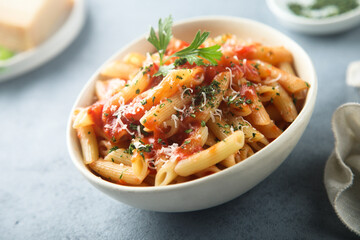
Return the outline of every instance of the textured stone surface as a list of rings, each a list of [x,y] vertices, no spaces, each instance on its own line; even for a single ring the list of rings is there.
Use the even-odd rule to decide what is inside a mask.
[[[322,181],[325,162],[333,147],[333,139],[330,122],[333,111],[341,104],[357,97],[345,84],[345,71],[348,63],[360,57],[360,28],[341,34],[323,37],[311,37],[291,32],[281,26],[262,1],[220,1],[212,3],[208,1],[149,1],[89,0],[88,5],[88,20],[81,34],[72,45],[59,56],[42,67],[16,79],[0,84],[0,239],[201,239],[233,239],[237,238],[256,239],[350,239],[356,237],[339,222],[329,202]],[[265,23],[278,29],[297,41],[307,51],[314,62],[319,78],[319,93],[313,118],[298,145],[282,166],[264,181],[244,195],[228,203],[211,209],[195,212],[174,214],[150,212],[133,208],[114,201],[91,186],[77,171],[70,160],[65,143],[65,128],[72,104],[81,89],[93,72],[111,55],[126,43],[146,32],[150,25],[156,25],[158,18],[167,16],[170,12],[176,20],[202,15],[229,15],[249,18]]]

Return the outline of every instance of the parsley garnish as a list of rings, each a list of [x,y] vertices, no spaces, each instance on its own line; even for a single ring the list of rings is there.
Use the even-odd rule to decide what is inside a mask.
[[[192,129],[189,129],[185,130],[185,133],[190,133],[194,130]]]
[[[142,106],[143,105],[147,104],[147,100],[145,99],[141,101]]]
[[[115,146],[111,148],[110,148],[108,152],[109,153],[110,153],[117,150],[118,149],[120,149],[116,146]]]
[[[190,142],[190,140],[186,140],[184,143],[184,145],[191,143]]]
[[[203,119],[201,122],[201,126],[204,127],[206,126],[206,123]]]
[[[170,70],[174,69],[177,66],[184,65],[187,61],[191,64],[204,65],[203,59],[208,60],[211,64],[216,65],[217,61],[215,60],[220,60],[222,54],[220,50],[220,46],[216,45],[209,47],[203,48],[199,48],[209,36],[210,32],[203,32],[203,33],[199,30],[191,44],[186,48],[164,59],[164,56],[168,45],[172,37],[172,29],[171,29],[173,21],[171,15],[163,20],[161,18],[158,23],[158,34],[157,36],[153,27],[150,28],[150,33],[147,39],[157,50],[159,52],[160,62],[160,67],[158,72],[153,76],[159,76],[161,75],[166,76]],[[179,57],[174,64],[164,65],[165,63],[173,57]]]

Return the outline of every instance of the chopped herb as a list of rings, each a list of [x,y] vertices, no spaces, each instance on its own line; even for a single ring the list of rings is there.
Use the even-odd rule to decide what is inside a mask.
[[[184,145],[189,144],[191,141],[190,140],[186,140],[184,143]]]
[[[247,86],[252,86],[254,84],[252,82],[248,81],[247,80],[247,84],[246,82]]]
[[[140,89],[137,89],[136,92],[136,94],[139,94],[140,93]]]
[[[104,116],[108,117],[106,116],[110,115],[108,113],[104,113]]]
[[[162,141],[162,139],[160,138],[156,141],[159,143],[163,142]]]
[[[130,84],[125,84],[125,87],[128,87],[129,85]]]
[[[250,99],[248,99],[244,102],[247,104],[251,104],[252,102],[252,100]]]
[[[158,23],[158,34],[157,36],[153,27],[151,27],[149,36],[147,40],[156,48],[159,54],[160,60],[160,67],[158,72],[153,76],[159,76],[161,75],[166,76],[169,72],[171,70],[180,65],[185,64],[185,60],[191,64],[204,65],[203,59],[207,60],[212,64],[216,65],[217,61],[215,60],[220,60],[222,54],[220,50],[220,46],[216,45],[209,47],[203,48],[199,48],[208,37],[210,33],[198,31],[193,41],[187,48],[183,49],[164,59],[165,53],[168,45],[172,37],[172,17],[170,16],[162,20],[161,18]],[[173,57],[179,57],[180,60],[175,61],[175,64],[165,65],[165,63]]]
[[[206,123],[203,119],[201,122],[201,126],[204,127],[206,126]]]
[[[280,93],[278,92],[275,94],[278,96],[280,96]]]
[[[112,162],[115,162],[113,158],[111,158]]]
[[[156,117],[158,116],[156,113],[152,114]]]
[[[88,133],[89,134],[91,134],[90,130]]]
[[[144,119],[143,122],[144,125],[146,123],[146,119]]]
[[[141,101],[142,106],[143,105],[147,104],[147,100],[145,99]]]
[[[124,169],[126,170],[123,170],[119,178],[120,179],[122,179],[124,172],[125,172],[129,169]]]
[[[256,134],[257,133],[252,133],[253,138],[255,138]]]
[[[308,82],[305,82],[306,85],[309,89],[310,86]]]
[[[155,96],[153,96],[152,98],[152,102],[154,105]]]
[[[172,103],[172,100],[168,98],[167,97],[167,101],[170,103]]]
[[[128,150],[127,148],[124,152],[129,154],[133,154],[133,150],[137,149],[136,148],[134,144],[132,143],[131,142],[128,148]]]
[[[185,133],[190,133],[194,130],[192,129],[189,129],[185,130]]]
[[[112,135],[111,141],[115,143],[116,142],[116,138],[113,136]]]
[[[194,114],[190,114],[191,117],[195,118],[197,116]]]
[[[117,150],[118,149],[120,149],[116,146],[115,146],[111,148],[110,148],[108,152],[109,153],[110,153]]]
[[[162,103],[158,106],[161,108],[163,108],[165,105],[165,103]]]

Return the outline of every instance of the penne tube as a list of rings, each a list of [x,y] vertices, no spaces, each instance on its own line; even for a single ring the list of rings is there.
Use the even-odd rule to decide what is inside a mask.
[[[293,68],[291,63],[289,62],[282,62],[279,64],[279,68],[284,71],[290,74],[295,75],[296,75],[295,72],[294,68]]]
[[[244,160],[249,157],[253,155],[254,153],[254,152],[251,147],[247,144],[245,143],[242,149],[240,149],[239,153],[235,155],[235,159],[236,163],[237,163]]]
[[[310,87],[309,83],[308,83],[296,76],[282,70],[266,63],[261,62],[258,66],[262,71],[264,71],[269,70],[271,74],[270,75],[272,79],[276,79],[287,92],[294,93],[302,90],[307,89]]]
[[[220,140],[222,140],[229,136],[233,132],[233,128],[223,119],[222,120],[219,116],[215,116],[214,119],[216,121],[209,120],[207,123],[207,125],[214,135]]]
[[[270,123],[271,121],[271,120],[268,113],[267,113],[265,108],[264,107],[261,102],[256,103],[257,107],[253,110],[251,114],[246,117],[246,118],[251,124],[256,125],[266,125]]]
[[[215,144],[216,144],[217,140],[216,142],[216,138],[215,135],[212,133],[211,128],[208,133],[208,137],[205,143],[207,146],[211,146]]]
[[[195,176],[199,178],[207,176],[221,171],[217,166],[213,165],[214,166],[211,166],[205,169],[194,174]]]
[[[195,113],[196,117],[194,118],[188,118],[189,121],[193,121],[195,119],[198,121],[202,121],[207,122],[214,113],[215,111],[219,106],[223,98],[225,92],[229,85],[230,80],[230,76],[231,77],[229,72],[223,72],[216,75],[213,80],[213,83],[219,83],[217,92],[214,95],[211,100],[210,99],[211,104],[207,102],[207,99],[203,104],[202,110]]]
[[[104,178],[112,182],[124,184],[138,185],[141,184],[143,179],[138,178],[134,173],[132,167],[126,166],[124,165],[102,160],[98,160],[98,161],[93,162],[89,165],[91,169]]]
[[[129,53],[124,57],[123,61],[128,64],[133,65],[139,68],[142,67],[143,63],[146,59],[147,58],[143,55],[138,53]]]
[[[271,101],[276,97],[279,92],[278,89],[271,86],[264,85],[260,85],[256,87],[256,91],[258,94],[259,98],[261,102],[266,102]]]
[[[132,156],[124,151],[126,150],[122,148],[121,148],[114,150],[107,154],[104,159],[105,161],[109,161],[117,163],[122,163],[125,165],[130,166],[132,165],[132,161],[131,160]]]
[[[145,104],[142,106],[146,109],[150,109],[152,106],[160,104],[161,101],[172,96],[184,88],[193,88],[197,86],[203,82],[204,78],[203,71],[204,71],[201,67],[197,67],[192,69],[184,69],[174,70],[169,73],[157,86],[150,90],[150,94],[143,100]]]
[[[102,77],[109,78],[118,78],[126,80],[129,80],[131,75],[132,75],[138,71],[139,69],[138,67],[131,64],[126,63],[121,61],[113,61],[108,64],[102,69],[100,73]]]
[[[269,142],[265,137],[260,140],[256,142],[248,142],[248,143],[252,148],[253,150],[258,151],[265,147],[265,146],[269,144]]]
[[[266,106],[266,110],[268,113],[271,119],[276,122],[278,121],[282,121],[283,120],[282,117],[277,109],[273,104],[270,104]]]
[[[273,121],[271,123],[267,125],[263,125],[255,126],[255,128],[261,132],[266,138],[270,139],[274,139],[281,135],[283,131],[276,126]]]
[[[244,146],[244,135],[242,131],[236,131],[227,138],[210,147],[209,148],[198,153],[196,153],[185,159],[178,162],[178,163],[175,167],[175,171],[178,175],[183,176],[188,176],[195,173],[205,169],[209,167],[218,163],[229,156],[235,153]]]
[[[248,59],[258,59],[265,62],[269,63],[273,65],[276,65],[282,62],[286,62],[290,63],[293,62],[293,58],[291,53],[286,49],[283,47],[271,47],[259,45],[260,46],[256,46],[254,51],[252,51],[249,57],[251,57]]]
[[[111,79],[107,80],[97,80],[95,84],[95,91],[96,97],[100,100],[105,100],[109,98],[118,92],[123,88],[125,87],[126,83],[126,81],[118,79]]]
[[[235,154],[229,156],[219,163],[220,164],[226,167],[230,167],[236,164],[235,159]]]
[[[183,97],[181,92],[178,93],[172,97],[168,98],[161,103],[152,108],[147,112],[146,112],[140,120],[140,123],[144,126],[145,126],[147,131],[153,131],[158,128],[163,126],[163,122],[170,119],[172,115],[176,113],[178,111],[175,109],[181,109],[185,106],[189,104],[191,101],[191,97],[187,95]]]
[[[135,150],[131,158],[131,165],[134,173],[138,178],[143,179],[147,176],[149,172],[148,167],[148,163],[145,158],[144,155],[141,155],[138,150]]]
[[[73,128],[76,129],[80,129],[78,128],[89,126],[94,124],[94,123],[91,117],[88,113],[88,108],[83,108],[79,109],[77,114],[73,123]]]
[[[162,186],[170,184],[177,176],[178,178],[178,174],[174,171],[176,163],[174,161],[170,161],[170,160],[163,165],[157,173],[155,179],[155,186]]]
[[[236,117],[229,115],[227,115],[227,119],[228,119],[230,124],[232,125],[234,129],[240,129],[244,132],[245,138],[247,142],[255,142],[260,140],[265,137],[264,136],[264,135],[253,127],[249,122],[245,120],[241,117]]]
[[[87,126],[85,127],[81,127],[77,129],[78,135],[80,142],[82,150],[84,163],[89,164],[95,161],[99,158],[99,154],[98,145],[96,137],[94,130],[92,126]]]
[[[278,88],[279,92],[279,94],[273,99],[273,103],[274,105],[278,110],[283,119],[287,122],[293,122],[297,116],[297,111],[292,99],[284,89],[278,84],[276,84],[276,88]]]

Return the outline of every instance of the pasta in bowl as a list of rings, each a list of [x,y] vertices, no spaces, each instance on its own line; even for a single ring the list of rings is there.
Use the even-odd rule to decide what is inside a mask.
[[[292,150],[308,123],[314,106],[316,94],[316,76],[311,61],[303,50],[295,43],[275,30],[253,21],[236,18],[215,17],[187,21],[173,26],[174,38],[171,32],[171,18],[159,22],[160,35],[151,30],[148,40],[155,49],[143,38],[135,42],[118,53],[100,68],[80,94],[69,122],[68,135],[70,153],[75,164],[91,183],[114,198],[136,207],[158,211],[189,211],[211,207],[232,199],[251,188],[276,169]],[[207,32],[200,33],[199,29],[210,30],[212,35]]]

